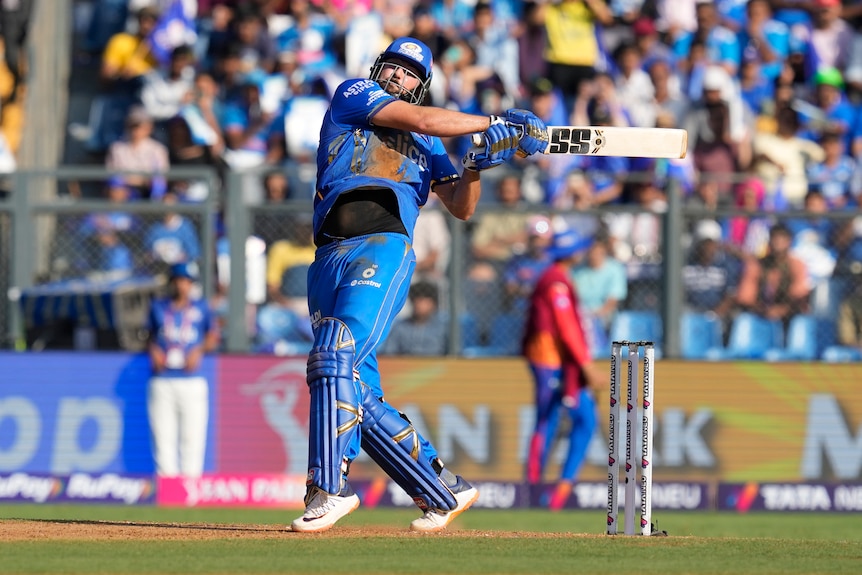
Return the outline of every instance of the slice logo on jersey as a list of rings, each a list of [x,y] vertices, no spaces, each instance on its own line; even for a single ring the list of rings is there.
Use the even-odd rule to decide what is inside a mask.
[[[417,146],[412,133],[394,130],[390,130],[385,133],[379,134],[380,139],[383,144],[414,162],[420,171],[424,171],[430,164],[429,160],[421,148]]]
[[[418,62],[424,62],[424,55],[421,47],[417,44],[413,42],[404,42],[398,49],[398,53],[403,54]]]

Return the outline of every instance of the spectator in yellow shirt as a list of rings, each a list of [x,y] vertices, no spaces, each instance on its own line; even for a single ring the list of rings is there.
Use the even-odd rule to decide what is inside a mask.
[[[159,14],[155,8],[148,6],[138,11],[137,18],[138,28],[134,33],[124,32],[117,33],[111,37],[103,53],[101,71],[101,78],[106,89],[117,88],[122,88],[124,84],[133,83],[132,89],[138,89],[141,77],[158,66],[157,61],[151,52],[148,38],[157,24]]]

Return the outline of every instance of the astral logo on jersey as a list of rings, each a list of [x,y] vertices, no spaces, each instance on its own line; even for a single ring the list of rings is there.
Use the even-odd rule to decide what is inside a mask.
[[[344,89],[343,94],[344,97],[356,96],[360,94],[366,90],[372,87],[376,87],[377,83],[371,80],[362,80],[352,84]]]

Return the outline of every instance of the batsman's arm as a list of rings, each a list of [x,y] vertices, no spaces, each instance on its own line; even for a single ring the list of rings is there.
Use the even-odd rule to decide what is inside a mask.
[[[419,106],[398,100],[388,104],[375,113],[371,121],[373,125],[441,137],[452,137],[466,135],[487,130],[491,123],[488,117],[460,112],[431,106]]]
[[[451,182],[435,186],[433,190],[450,213],[458,219],[467,220],[473,215],[481,194],[480,171],[464,170],[461,178],[455,182]]]
[[[435,191],[450,212],[460,219],[468,219],[473,213],[480,194],[479,174],[483,171],[501,165],[511,159],[518,147],[518,134],[516,130],[501,120],[497,118],[489,127],[486,132],[485,145],[481,147],[476,147],[468,151],[462,159],[463,173],[459,181],[448,188],[441,186],[435,187]]]

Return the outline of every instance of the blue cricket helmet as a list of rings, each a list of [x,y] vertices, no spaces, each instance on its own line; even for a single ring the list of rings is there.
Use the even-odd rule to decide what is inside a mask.
[[[169,279],[180,278],[185,278],[193,281],[197,281],[199,277],[199,272],[197,264],[194,262],[184,262],[180,263],[176,263],[171,266],[169,270]]]
[[[410,68],[401,65],[403,70],[419,80],[419,85],[412,91],[402,90],[399,96],[401,99],[413,104],[421,104],[426,96],[431,83],[433,64],[433,56],[429,47],[419,40],[411,37],[402,37],[394,41],[379,55],[371,69],[369,79],[377,81],[385,90],[390,83],[390,79],[381,82],[380,76],[385,63],[399,65],[399,62],[407,64]],[[414,73],[411,68],[419,69],[421,76]]]
[[[588,249],[593,243],[593,238],[583,236],[573,229],[569,229],[556,232],[553,237],[552,242],[547,251],[551,259],[555,261],[569,258],[575,254]]]

